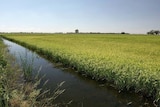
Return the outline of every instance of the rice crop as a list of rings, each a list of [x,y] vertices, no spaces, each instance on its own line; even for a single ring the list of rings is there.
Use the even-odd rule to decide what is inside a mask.
[[[81,73],[91,77],[97,80],[105,80],[113,84],[117,89],[122,90],[133,90],[136,92],[140,92],[148,96],[153,98],[155,101],[159,101],[160,97],[160,36],[135,35],[107,34],[22,34],[3,34],[4,37],[16,42],[33,50],[51,60],[57,62],[61,62],[65,65],[69,66]]]

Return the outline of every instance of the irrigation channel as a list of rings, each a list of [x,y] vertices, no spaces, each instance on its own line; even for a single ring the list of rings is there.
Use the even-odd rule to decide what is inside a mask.
[[[33,52],[17,44],[4,39],[3,40],[4,44],[8,45],[8,49],[10,54],[14,55],[17,63],[20,63],[20,56],[28,59],[34,59],[33,62],[33,66],[35,69],[39,67],[41,67],[40,76],[46,75],[43,79],[43,81],[49,80],[45,88],[51,89],[52,92],[57,86],[57,84],[63,82],[61,81],[65,81],[65,82],[61,88],[67,90],[57,98],[55,102],[60,103],[66,103],[72,100],[72,103],[68,106],[71,107],[153,107],[152,102],[145,99],[140,95],[130,92],[120,92],[109,85],[99,82],[96,81],[81,75],[77,73],[73,70],[69,68],[66,68],[61,65],[52,63],[49,61],[40,56]],[[35,73],[38,71],[36,70],[33,72]]]

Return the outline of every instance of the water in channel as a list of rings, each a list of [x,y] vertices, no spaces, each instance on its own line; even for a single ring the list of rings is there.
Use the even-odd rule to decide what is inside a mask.
[[[66,103],[72,100],[72,103],[68,106],[71,107],[153,107],[152,103],[145,99],[141,96],[134,93],[128,92],[122,92],[120,93],[112,87],[108,85],[100,83],[85,77],[75,72],[74,70],[60,66],[57,65],[59,64],[54,64],[40,56],[33,52],[17,44],[4,39],[3,38],[3,42],[8,46],[9,53],[15,56],[17,63],[21,63],[21,61],[20,57],[25,58],[29,59],[27,60],[32,60],[33,58],[33,65],[36,69],[40,67],[41,67],[40,76],[46,75],[43,79],[43,81],[49,80],[49,81],[46,86],[46,88],[51,89],[52,92],[55,88],[56,88],[58,83],[65,81],[65,82],[61,88],[67,90],[57,98],[55,102],[60,103]],[[37,70],[33,71],[37,73]]]

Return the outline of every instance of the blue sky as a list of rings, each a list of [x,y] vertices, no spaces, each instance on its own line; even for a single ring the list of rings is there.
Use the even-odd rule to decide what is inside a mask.
[[[74,32],[75,29],[79,29],[80,32],[122,32],[122,31],[130,33],[145,33],[150,30],[154,29],[155,30],[160,30],[160,0],[0,0],[0,32]]]

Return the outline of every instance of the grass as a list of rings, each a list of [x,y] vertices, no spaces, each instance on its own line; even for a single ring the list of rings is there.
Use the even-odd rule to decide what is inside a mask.
[[[6,46],[5,46],[0,37],[0,107],[57,107],[62,105],[66,106],[70,104],[54,104],[55,99],[65,91],[65,90],[60,89],[64,82],[60,83],[54,91],[54,92],[49,91],[51,90],[45,89],[44,88],[42,92],[42,89],[45,85],[47,82],[47,80],[44,84],[42,88],[37,88],[40,83],[42,78],[39,78],[38,74],[34,77],[36,78],[32,78],[33,66],[33,65],[28,63],[32,61],[29,61],[29,60],[25,58],[21,58],[22,64],[21,66],[22,70],[20,69],[20,65],[17,65],[15,62],[13,57],[8,55],[6,51]],[[51,96],[49,97],[46,95],[50,94]],[[32,62],[33,64],[33,59]],[[23,74],[23,78],[22,76]]]
[[[4,50],[5,46],[3,45],[1,39],[0,42],[0,107],[8,107],[3,105],[8,105],[8,100],[7,102],[8,98],[8,91],[7,87],[8,83],[6,79],[7,74],[6,69],[7,63],[4,56]]]
[[[33,65],[34,61],[34,57],[33,57],[30,59],[27,58],[27,53],[25,53],[25,57],[20,56],[21,62],[20,60],[23,73],[23,76],[26,81],[33,81],[35,79],[37,78],[33,78],[33,75],[32,75],[35,70],[33,68],[35,67]],[[39,71],[38,69],[37,71]]]
[[[152,97],[157,102],[160,98],[160,41],[160,37],[156,36],[138,35],[132,35],[110,34],[4,34],[5,37],[11,40],[19,43],[24,46],[25,46],[43,55],[49,59],[57,62],[61,62],[65,65],[67,65],[77,70],[78,72],[83,73],[97,80],[106,80],[114,84],[117,89],[122,90],[135,90],[135,92],[141,92],[146,95]]]

